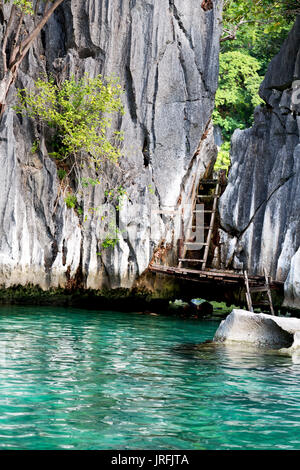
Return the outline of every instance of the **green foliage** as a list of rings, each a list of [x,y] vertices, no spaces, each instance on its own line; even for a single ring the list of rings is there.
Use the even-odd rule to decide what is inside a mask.
[[[66,204],[68,208],[72,208],[75,209],[77,205],[77,198],[75,194],[69,193],[64,199]]]
[[[253,42],[263,34],[275,33],[279,34],[284,30],[286,30],[287,24],[291,23],[295,18],[296,15],[300,10],[299,0],[225,0],[224,4],[223,21],[223,39],[236,39],[238,34],[243,37],[249,39]]]
[[[94,186],[95,186],[101,183],[99,179],[95,178],[87,177],[88,178],[83,178],[81,179],[81,183],[83,187],[88,187],[89,185]]]
[[[109,233],[104,239],[101,244],[101,248],[104,249],[111,249],[118,245],[119,239],[119,235],[121,231],[113,222],[109,222]],[[97,255],[100,256],[102,255],[102,252],[98,252]]]
[[[103,249],[108,248],[113,248],[118,244],[118,240],[119,239],[115,238],[106,237],[102,243],[101,244],[101,245]]]
[[[121,155],[119,146],[123,136],[118,131],[110,132],[111,140],[107,135],[112,122],[112,116],[119,112],[123,113],[121,98],[122,91],[117,79],[113,78],[104,79],[100,75],[92,79],[86,75],[77,81],[73,76],[59,87],[53,80],[37,80],[34,91],[18,90],[19,103],[16,107],[17,111],[23,113],[48,126],[52,135],[50,156],[67,162],[70,169],[68,176],[74,171],[73,180],[78,186],[75,193],[69,192],[64,200],[68,208],[76,209],[78,215],[83,215],[83,210],[78,205],[76,194],[83,188],[100,184],[99,177],[80,177],[80,172],[84,166],[100,171],[102,163],[106,160],[116,163]],[[120,186],[110,192],[111,198],[116,204],[116,209],[120,209],[125,190]],[[118,236],[107,236],[102,245],[103,248],[114,247],[118,242]],[[58,169],[58,177],[62,180],[68,175],[65,169]],[[93,214],[97,211],[91,207],[89,214]],[[84,221],[88,220],[86,214]]]
[[[114,189],[110,189],[106,190],[104,194],[108,201],[114,204],[115,204],[115,208],[118,212],[122,206],[123,199],[124,197],[127,193],[125,189],[120,185],[118,188]]]
[[[219,150],[218,155],[214,168],[215,171],[218,171],[222,169],[226,170],[229,168],[230,164],[230,141],[226,141],[221,147],[220,152]]]
[[[40,142],[41,141],[37,140],[33,142],[31,149],[31,153],[34,154],[39,150],[40,146]]]
[[[26,14],[33,15],[34,13],[33,2],[29,0],[4,0],[4,3],[11,3],[21,10],[22,10],[24,14]]]
[[[57,171],[58,176],[60,180],[62,180],[66,177],[67,173],[66,170],[65,170],[61,168],[60,167]]]
[[[220,126],[224,137],[229,140],[236,127],[242,129],[251,125],[253,112],[254,107],[262,102],[258,95],[261,78],[258,73],[260,66],[259,62],[248,54],[240,51],[234,51],[230,52],[226,52],[220,55],[220,72],[219,87],[217,91],[215,100],[216,108],[213,114],[214,124]]]
[[[220,70],[219,88],[216,95],[216,106],[213,115],[214,124],[220,126],[225,143],[221,148],[216,164],[216,169],[224,168],[229,159],[230,138],[236,128],[244,129],[250,127],[253,121],[254,108],[262,102],[258,94],[259,87],[265,75],[269,62],[277,54],[293,23],[296,13],[300,11],[299,0],[249,0],[225,0],[224,4],[223,25],[223,33],[221,41]]]
[[[149,186],[148,184],[148,189],[150,194],[155,195],[155,191],[151,184]]]
[[[118,112],[123,112],[120,96],[122,90],[116,79],[112,78],[103,79],[100,75],[92,79],[86,75],[77,81],[74,76],[67,80],[60,86],[56,85],[53,80],[36,80],[34,91],[18,90],[19,103],[16,108],[20,112],[25,113],[31,117],[45,123],[56,131],[57,151],[52,152],[52,156],[59,158],[66,158],[71,155],[78,157],[83,152],[89,155],[90,160],[99,168],[104,159],[116,162],[121,155],[118,145],[122,139],[120,132],[113,132],[115,146],[107,137],[107,130],[111,127],[112,115]]]

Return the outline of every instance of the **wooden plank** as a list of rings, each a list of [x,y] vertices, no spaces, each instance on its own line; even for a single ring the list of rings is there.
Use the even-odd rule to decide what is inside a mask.
[[[205,180],[200,180],[199,185],[208,184],[216,184],[220,181],[217,179],[207,179]]]
[[[262,301],[258,301],[252,304],[254,306],[270,306],[269,300],[260,300]]]
[[[196,263],[200,263],[204,260],[192,259],[179,259],[179,261],[184,262]]]
[[[202,246],[206,246],[207,244],[208,243],[196,242],[185,242],[184,245],[191,245],[198,246],[198,245]],[[196,249],[195,251],[197,251]]]
[[[267,294],[270,307],[271,314],[274,316],[275,316],[275,312],[273,306],[272,297],[270,288],[269,283],[269,277],[268,277],[266,269],[264,268],[265,279],[267,290]]]
[[[192,228],[198,229],[196,228],[201,229],[209,229],[212,227],[208,226],[197,226],[193,225],[193,226],[188,227],[188,229],[194,229]],[[191,232],[194,233],[196,232]]]
[[[207,237],[207,243],[204,254],[204,258],[202,266],[203,271],[205,269],[208,257],[209,251],[209,247],[211,242],[213,231],[214,224],[215,220],[215,215],[217,211],[217,202],[219,198],[220,192],[220,183],[218,182],[216,186],[215,193],[216,198],[214,199],[213,208],[211,212],[211,219],[209,224],[211,228],[209,229]]]
[[[251,287],[250,285],[249,289],[251,294],[252,293],[267,292],[268,290],[269,289],[265,286],[257,287]]]
[[[189,195],[189,198],[192,202],[193,206],[192,210],[194,210],[196,206],[196,197],[195,197],[197,189],[196,184],[196,178],[197,172],[194,173],[192,188]],[[181,219],[182,226],[182,230],[183,242],[185,241],[185,234],[184,225],[183,212],[182,214],[182,221]],[[186,254],[186,249],[183,243],[183,248],[182,253],[180,253],[180,257],[181,256],[184,258]],[[191,214],[190,220],[189,224],[193,222],[193,211]],[[183,262],[179,261],[179,267],[182,267],[182,263]],[[187,237],[190,238],[190,236]]]
[[[229,272],[229,273],[223,271],[215,270],[197,270],[187,269],[185,268],[184,270],[192,274],[195,273],[200,274],[198,273],[211,275],[214,274],[224,277],[229,277],[237,279],[244,280],[243,275],[241,274]],[[154,264],[150,266],[150,270],[152,268],[161,269],[159,270],[166,269],[171,269],[174,271],[179,271],[183,268],[175,267],[168,267],[161,265],[154,265]]]
[[[224,278],[209,278],[205,276],[195,276],[197,275],[190,276],[186,276],[184,272],[182,273],[176,273],[176,278],[182,279],[186,281],[190,281],[192,282],[196,281],[202,283],[208,283],[215,282],[219,283],[223,285],[229,284],[238,286],[240,284],[238,281],[234,280],[224,280]],[[171,274],[167,272],[166,272],[162,274],[169,275]]]
[[[232,271],[222,271],[213,269],[207,270],[200,270],[188,268],[171,267],[157,264],[153,264],[149,266],[149,270],[161,274],[165,274],[177,276],[177,277],[183,274],[187,280],[191,279],[193,277],[201,278],[203,280],[208,279],[212,280],[216,278],[220,279],[225,284],[227,283],[244,284],[244,275],[241,273],[236,273]],[[248,276],[248,281],[256,284],[255,287],[259,287],[257,283],[261,283],[261,286],[265,284],[265,279],[261,276]],[[283,282],[277,281],[273,281],[270,284],[270,289],[282,289],[284,284]],[[191,259],[187,259],[186,261],[191,262]],[[194,260],[195,262],[199,262],[198,260]]]
[[[246,290],[246,298],[249,312],[253,312],[253,308],[251,296],[249,288],[249,283],[247,271],[245,269],[244,274]]]
[[[218,211],[215,210],[204,210],[198,211],[200,210],[194,210],[193,213],[210,213],[212,214]]]

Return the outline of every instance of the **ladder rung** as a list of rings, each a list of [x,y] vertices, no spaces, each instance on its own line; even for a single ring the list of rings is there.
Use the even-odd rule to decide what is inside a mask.
[[[266,300],[264,300],[259,302],[253,303],[251,304],[254,306],[270,306],[270,302]]]
[[[200,180],[199,185],[204,184],[216,184],[220,181],[216,179],[212,179],[214,180]]]
[[[210,245],[208,243],[192,242],[185,242],[184,245],[197,245],[206,246]]]
[[[193,213],[215,213],[218,211],[214,210],[203,210],[205,211],[194,210]]]
[[[201,263],[205,261],[203,259],[199,260],[195,259],[179,259],[180,262],[184,262],[197,263]]]
[[[269,289],[267,287],[263,287],[263,286],[261,287],[249,287],[250,292],[253,293],[264,292],[268,292]]]
[[[187,227],[187,229],[194,229],[192,228],[198,229],[196,228],[201,229],[212,229],[215,227],[211,226],[189,226],[191,227]]]

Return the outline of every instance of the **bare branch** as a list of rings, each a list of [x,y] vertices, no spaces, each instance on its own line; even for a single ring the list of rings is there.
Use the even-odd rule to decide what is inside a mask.
[[[55,10],[64,0],[56,0],[48,10],[44,14],[40,22],[36,26],[33,30],[22,42],[18,48],[18,52],[15,59],[11,64],[12,69],[14,74],[16,73],[21,63],[31,46],[33,42],[36,38]]]
[[[226,32],[228,36],[221,37],[220,42],[224,42],[228,40],[235,40],[236,38],[237,33],[240,27],[246,24],[252,24],[254,23],[264,25],[270,24],[274,21],[271,19],[263,21],[256,21],[255,19],[251,20],[244,20],[244,18],[242,18],[237,25],[233,26],[232,30],[228,29],[224,29],[222,33]]]
[[[38,13],[39,3],[40,5],[40,0],[36,0],[36,2],[34,8],[34,16],[36,17]]]
[[[22,11],[19,17],[18,23],[15,36],[13,43],[13,46],[9,64],[10,67],[13,62],[14,62],[16,55],[18,51],[18,43],[21,29],[24,17],[24,12]]]
[[[16,26],[15,32],[11,30],[17,17],[16,15],[19,10],[15,3],[10,10],[10,16],[7,24],[2,42],[3,76],[0,82],[0,119],[4,111],[7,94],[13,82],[15,81],[19,67],[31,46],[34,41],[55,10],[64,0],[53,0],[53,3],[48,0],[46,0],[44,13],[37,25],[34,25],[32,31],[30,31],[22,42],[20,38],[23,19],[26,13],[21,11]],[[9,65],[7,63],[6,50],[9,39],[10,37],[14,38],[11,50]],[[40,0],[37,0],[35,4],[35,11],[38,12]],[[0,1],[3,8],[3,0]]]
[[[27,46],[30,45],[29,47],[30,47],[32,43],[36,38],[41,30],[42,29],[58,6],[64,1],[62,0],[56,0],[48,10],[44,12],[44,14],[41,20],[36,26],[33,30],[21,44],[20,47],[20,51],[22,51],[22,55],[24,50],[26,50],[25,54],[26,54],[28,50]],[[47,5],[50,2],[46,2],[46,7]]]

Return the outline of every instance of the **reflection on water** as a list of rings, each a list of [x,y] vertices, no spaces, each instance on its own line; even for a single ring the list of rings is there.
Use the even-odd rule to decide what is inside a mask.
[[[300,443],[300,364],[287,357],[268,351],[258,351],[252,348],[207,344],[196,346],[212,338],[218,325],[216,323],[107,312],[96,313],[73,309],[17,307],[2,308],[0,313],[0,448],[41,449],[300,449]]]

